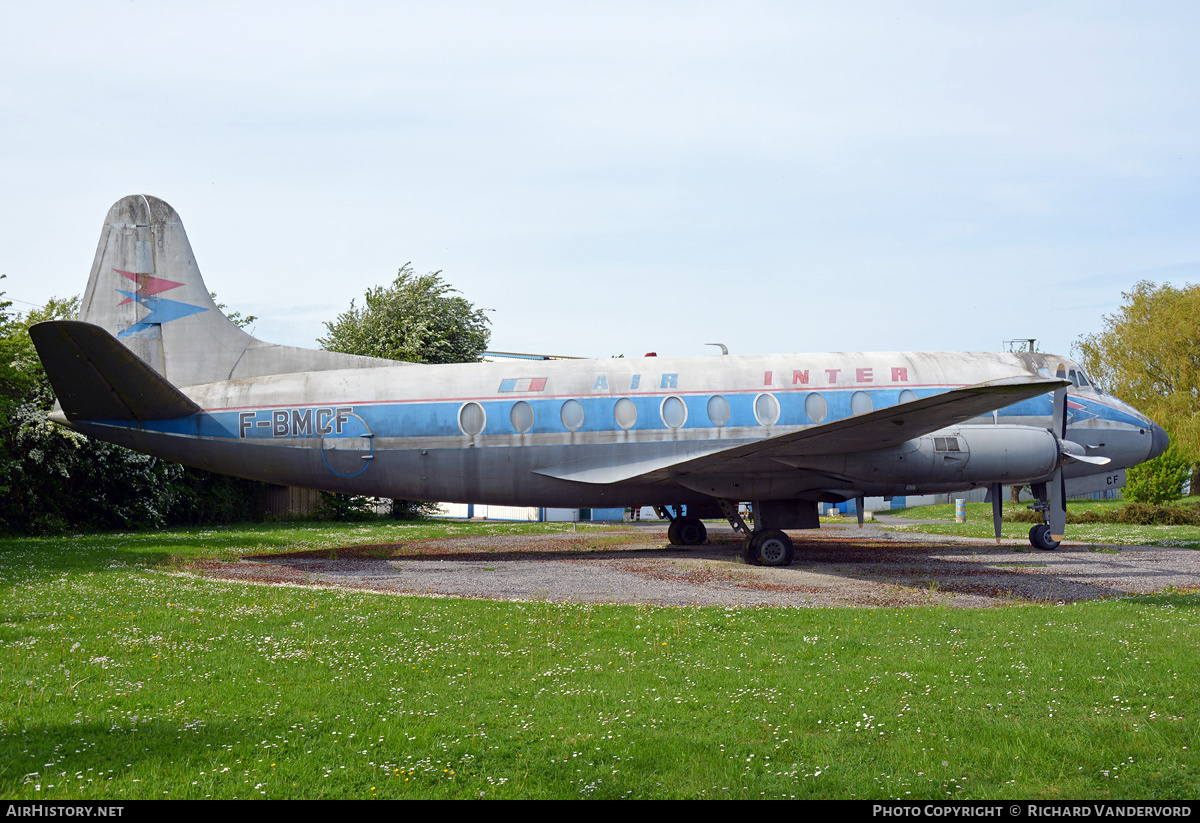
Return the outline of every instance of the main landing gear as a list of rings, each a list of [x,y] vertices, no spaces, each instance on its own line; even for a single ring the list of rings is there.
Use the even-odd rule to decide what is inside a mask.
[[[689,504],[684,515],[682,506],[656,506],[655,510],[659,517],[669,521],[668,537],[672,545],[681,546],[699,545],[707,540],[707,531],[699,516],[714,517],[718,508],[736,532],[744,535],[742,556],[747,564],[774,567],[787,566],[794,560],[794,544],[783,528],[820,528],[815,502],[784,500],[756,501],[753,505],[753,529],[740,515],[737,501],[718,499],[707,503]]]
[[[723,513],[729,521],[734,530],[746,535],[743,544],[743,558],[747,564],[776,567],[789,565],[794,558],[794,546],[789,536],[780,529],[771,528],[751,530],[742,517],[735,502],[721,500],[719,502]]]
[[[668,529],[668,539],[672,545],[691,546],[703,544],[707,539],[707,531],[702,521],[697,517],[678,515],[679,507],[674,513],[667,506],[656,506],[655,510],[660,519],[666,519],[670,521]]]
[[[743,547],[743,556],[747,563],[752,565],[773,566],[788,566],[794,558],[794,547],[793,543],[786,533],[777,529],[767,529],[755,533],[744,540]]]

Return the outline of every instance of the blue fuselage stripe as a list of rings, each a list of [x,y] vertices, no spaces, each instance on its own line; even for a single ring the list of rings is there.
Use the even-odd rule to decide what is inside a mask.
[[[281,438],[360,436],[361,424],[349,425],[350,416],[359,417],[376,437],[394,438],[462,436],[458,418],[463,402],[434,400],[373,403],[338,403],[212,411],[173,420],[130,423],[123,421],[94,421],[168,434],[221,439],[277,440]],[[561,434],[567,431],[560,414],[566,398],[519,397],[477,400],[486,414],[482,435],[518,435],[510,416],[516,402],[526,402],[533,411],[533,425],[528,434]],[[638,412],[632,431],[669,432],[660,410],[666,397],[679,397],[688,411],[681,430],[717,429],[709,417],[709,401],[715,394],[659,394],[627,396]],[[777,427],[797,427],[831,422],[851,416],[851,398],[859,389],[834,389],[820,392],[829,410],[822,420],[812,420],[806,412],[806,399],[815,392],[770,391],[780,406]],[[621,432],[613,413],[620,395],[570,397],[583,407],[583,424],[576,430],[585,433]],[[1130,413],[1101,402],[1072,395],[1068,426],[1092,419],[1139,426],[1145,423]],[[764,427],[754,415],[757,392],[723,393],[730,415],[725,427]],[[1053,398],[1047,394],[999,409],[998,418],[1050,418]],[[901,389],[865,390],[876,410],[898,404]],[[942,393],[934,388],[914,392],[920,398]]]

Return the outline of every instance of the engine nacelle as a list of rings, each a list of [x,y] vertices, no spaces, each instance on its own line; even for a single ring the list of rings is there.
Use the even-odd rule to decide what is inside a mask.
[[[1054,435],[1048,430],[1022,426],[982,425],[948,428],[889,448],[870,452],[806,459],[803,466],[842,475],[866,483],[884,482],[892,486],[914,486],[960,484],[964,487],[989,483],[1022,484],[1045,479],[1052,474],[1059,460],[1060,448]]]

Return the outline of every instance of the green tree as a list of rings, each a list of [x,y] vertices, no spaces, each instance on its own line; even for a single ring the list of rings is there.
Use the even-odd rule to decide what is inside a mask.
[[[190,524],[227,523],[261,518],[266,509],[266,484],[191,469],[98,440],[50,422],[49,415],[56,399],[27,329],[38,322],[76,317],[80,298],[51,298],[46,305],[23,315],[11,312],[11,302],[0,298],[0,529],[11,532],[44,533],[73,528],[125,528],[186,523]],[[255,319],[232,313],[231,318],[241,326]]]
[[[216,293],[210,291],[210,295],[219,310],[231,321],[241,328],[245,329],[259,318],[255,315],[249,315],[243,316],[240,312],[227,310],[227,305],[219,301]]]
[[[489,320],[484,309],[477,308],[442,279],[440,271],[417,276],[407,262],[399,271],[391,286],[370,288],[364,296],[364,307],[358,308],[352,299],[351,308],[326,325],[329,334],[318,341],[325,350],[418,363],[435,364],[477,362],[486,349],[490,338]],[[433,513],[433,504],[393,499],[390,513],[397,519],[409,519]],[[348,496],[324,494],[322,509],[327,514],[336,514],[363,508]]]
[[[12,314],[7,300],[0,304],[0,485],[4,492],[0,502],[0,529],[26,533],[49,532],[70,528],[124,528],[162,524],[176,495],[174,484],[183,475],[181,467],[104,442],[51,423],[47,416],[54,404],[54,395],[27,331],[34,323],[76,316],[78,297],[69,299],[51,298],[46,306],[23,315]]]
[[[4,435],[0,442],[0,496],[8,498],[14,477],[11,462],[10,439],[8,435],[16,410],[32,392],[35,382],[21,365],[25,355],[20,336],[21,327],[11,310],[12,302],[4,299],[0,291],[0,430]]]
[[[1144,412],[1170,433],[1173,448],[1190,463],[1200,460],[1200,337],[1200,285],[1187,285],[1181,288],[1141,281],[1123,295],[1124,303],[1117,313],[1104,316],[1104,331],[1080,337],[1074,346],[1081,363],[1100,387]]]
[[[4,293],[0,291],[0,425],[6,425],[17,407],[41,393],[49,391],[49,385],[42,370],[31,340],[25,332],[30,322],[11,310],[12,302],[4,299]],[[46,315],[38,319],[50,319],[55,316],[70,316],[77,310],[78,300],[62,301],[52,298],[50,306],[41,311]]]
[[[374,287],[367,291],[361,309],[352,301],[349,310],[339,315],[335,321],[326,323],[328,334],[317,342],[326,350],[419,363],[435,364],[477,362],[487,347],[490,337],[489,322],[484,309],[477,308],[442,279],[440,271],[415,276],[410,264],[404,264],[390,287]]]

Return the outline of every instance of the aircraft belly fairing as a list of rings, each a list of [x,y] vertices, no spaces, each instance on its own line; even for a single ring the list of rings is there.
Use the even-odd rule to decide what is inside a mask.
[[[787,563],[792,543],[780,529],[816,527],[816,502],[873,494],[906,494],[1020,483],[1042,489],[1048,532],[1030,540],[1043,547],[1061,532],[1066,485],[1123,479],[1120,470],[1164,451],[1167,435],[1137,411],[1090,388],[1076,365],[1054,355],[979,353],[849,353],[503,362],[434,367],[277,346],[256,340],[220,314],[203,283],[177,213],[162,201],[139,195],[120,200],[109,212],[79,320],[41,323],[30,330],[63,410],[59,420],[90,435],[201,468],[277,483],[368,495],[442,501],[544,506],[660,505],[672,519],[672,542],[704,539],[698,515],[721,512],[745,532],[749,562]],[[755,502],[754,528],[737,515],[737,501]]]

